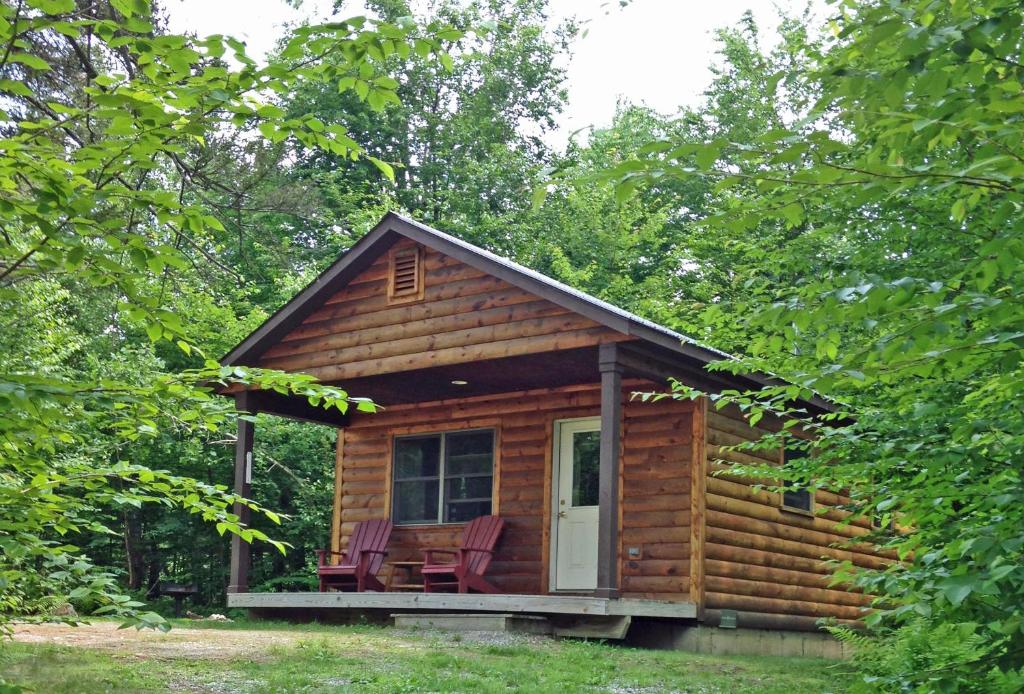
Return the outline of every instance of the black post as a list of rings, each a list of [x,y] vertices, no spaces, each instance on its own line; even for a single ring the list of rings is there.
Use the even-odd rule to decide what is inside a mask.
[[[254,435],[254,425],[250,421],[239,419],[234,470],[234,492],[249,499],[251,493]],[[248,580],[250,564],[250,545],[235,534],[231,537],[230,580],[227,593],[242,593],[248,591]],[[256,414],[249,392],[242,392],[235,395],[237,410]],[[250,521],[250,509],[246,506],[236,503],[233,511],[239,518],[239,522],[247,526]]]
[[[618,517],[620,449],[622,410],[622,367],[618,359],[618,348],[616,343],[606,343],[599,346],[599,369],[601,377],[601,430],[600,434],[598,563],[596,597],[617,598],[619,594],[618,585]]]

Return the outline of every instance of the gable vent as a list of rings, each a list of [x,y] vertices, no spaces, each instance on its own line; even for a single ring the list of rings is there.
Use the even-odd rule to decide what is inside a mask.
[[[423,290],[423,277],[420,248],[411,248],[394,252],[391,257],[389,284],[389,298],[394,301],[407,301],[421,299]]]

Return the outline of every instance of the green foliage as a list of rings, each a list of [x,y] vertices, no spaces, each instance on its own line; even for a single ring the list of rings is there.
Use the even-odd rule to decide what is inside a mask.
[[[756,420],[766,408],[780,411],[793,424],[807,413],[792,410],[794,399],[817,391],[835,399],[857,422],[845,427],[837,416],[813,422],[816,455],[803,458],[783,474],[801,482],[855,490],[855,511],[897,520],[903,532],[877,538],[903,559],[884,572],[842,570],[881,598],[871,622],[898,625],[924,616],[938,635],[951,638],[956,625],[975,624],[971,643],[992,667],[1006,674],[1020,669],[1024,655],[1024,506],[1022,382],[1024,219],[1024,109],[1020,3],[1001,0],[908,3],[837,1],[832,37],[819,43],[796,38],[800,61],[771,80],[784,93],[811,96],[776,127],[750,139],[694,142],[658,141],[608,174],[626,192],[676,179],[713,181],[720,197],[719,210],[703,224],[740,251],[733,271],[745,292],[705,313],[711,325],[737,324],[747,334],[746,359],[718,367],[736,371],[755,367],[781,374],[795,384],[747,394],[725,394],[717,403],[736,402]],[[894,677],[916,682],[912,662],[889,660]],[[955,675],[940,674],[922,690],[956,689]],[[764,443],[777,446],[785,434]]]
[[[0,170],[0,353],[0,623],[35,615],[60,595],[142,626],[166,626],[156,615],[137,612],[139,603],[120,593],[114,573],[96,566],[77,544],[112,535],[111,518],[131,518],[145,504],[156,504],[213,525],[217,531],[286,548],[259,526],[241,526],[232,508],[243,503],[274,525],[279,517],[254,501],[237,498],[222,484],[181,474],[181,466],[151,467],[149,454],[160,441],[204,441],[233,422],[233,410],[212,388],[236,384],[294,394],[324,408],[373,407],[306,377],[246,368],[222,369],[205,355],[224,349],[262,319],[242,291],[226,294],[241,310],[225,311],[205,289],[225,287],[212,273],[231,272],[230,258],[218,258],[227,237],[226,227],[204,202],[209,141],[224,136],[298,147],[315,147],[352,161],[364,159],[388,177],[393,167],[365,152],[343,127],[303,116],[289,117],[273,100],[302,83],[327,83],[379,109],[396,100],[393,82],[383,71],[394,57],[413,53],[447,63],[444,46],[463,34],[440,23],[421,29],[410,21],[374,22],[361,17],[293,30],[276,59],[263,66],[247,56],[240,41],[219,35],[199,39],[162,32],[147,1],[86,4],[49,0],[0,3],[0,91],[3,103]]]
[[[853,647],[854,663],[865,676],[862,685],[853,690],[907,692],[973,692],[989,694],[1010,694],[1024,689],[1024,671],[1004,672],[994,666],[989,657],[990,646],[979,632],[977,623],[934,623],[922,618],[916,618],[900,628],[880,634],[865,634],[846,628],[829,629],[837,638]]]
[[[390,180],[366,161],[348,167],[338,153],[309,149],[297,153],[295,165],[287,172],[287,184],[309,190],[316,203],[303,232],[317,242],[310,248],[290,248],[291,254],[312,253],[325,263],[346,248],[388,209],[399,208],[472,241],[512,255],[529,239],[523,228],[530,209],[528,187],[551,156],[541,137],[552,129],[564,102],[564,71],[558,64],[576,30],[571,23],[548,29],[547,0],[517,0],[513,2],[448,0],[430,5],[428,15],[417,18],[422,23],[440,22],[464,29],[464,34],[446,47],[450,60],[443,63],[418,54],[391,57],[385,64],[394,76],[396,99],[379,112],[351,91],[340,92],[324,82],[299,85],[284,101],[289,116],[308,114],[326,123],[342,123],[376,158],[398,163]],[[413,14],[410,4],[388,0],[367,3],[371,10],[392,23]],[[487,27],[487,32],[469,33],[470,27]]]

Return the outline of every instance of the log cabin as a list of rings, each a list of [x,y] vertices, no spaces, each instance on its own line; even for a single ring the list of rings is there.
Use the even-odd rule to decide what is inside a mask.
[[[734,445],[760,437],[768,420],[753,428],[738,411],[709,409],[705,400],[641,402],[632,393],[665,389],[669,376],[707,392],[777,383],[769,374],[732,375],[703,368],[730,356],[416,221],[391,212],[328,269],[223,358],[222,364],[256,366],[309,374],[381,405],[378,413],[324,411],[278,394],[253,391],[233,392],[239,411],[266,412],[338,428],[331,549],[343,550],[356,522],[379,518],[394,521],[385,571],[420,559],[425,549],[455,549],[465,522],[483,514],[499,515],[506,523],[487,575],[500,595],[430,595],[414,592],[265,594],[248,592],[249,547],[236,538],[232,545],[229,605],[266,611],[271,609],[490,612],[605,618],[617,629],[634,618],[777,630],[815,630],[823,618],[852,624],[862,616],[870,598],[832,584],[828,560],[850,560],[857,566],[880,567],[887,559],[857,538],[871,531],[860,519],[841,526],[843,495],[822,491],[766,492],[727,471],[732,462],[784,463],[784,454],[733,451]],[[254,434],[252,421],[240,421],[235,470],[236,492],[249,495]],[[802,404],[813,414],[831,410],[828,401],[815,397]]]

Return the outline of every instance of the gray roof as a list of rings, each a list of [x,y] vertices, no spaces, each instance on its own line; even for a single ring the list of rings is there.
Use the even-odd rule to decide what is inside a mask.
[[[701,365],[735,357],[585,293],[458,238],[394,212],[388,212],[378,224],[313,281],[220,360],[222,364],[254,364],[264,351],[283,337],[368,266],[400,238],[405,237],[438,251],[617,331],[637,338],[674,356]],[[720,374],[740,387],[747,385],[778,385],[784,383],[770,373],[754,372],[741,376]],[[833,405],[814,395],[808,402],[821,409],[834,409]]]
[[[619,316],[628,321],[660,333],[675,340],[702,348],[724,359],[736,359],[733,355],[703,344],[691,337],[687,336],[579,290],[499,255],[417,221],[399,213],[392,212],[390,214],[410,225],[414,226],[424,232],[487,259],[521,275],[529,277],[557,291],[576,298],[608,313]]]

